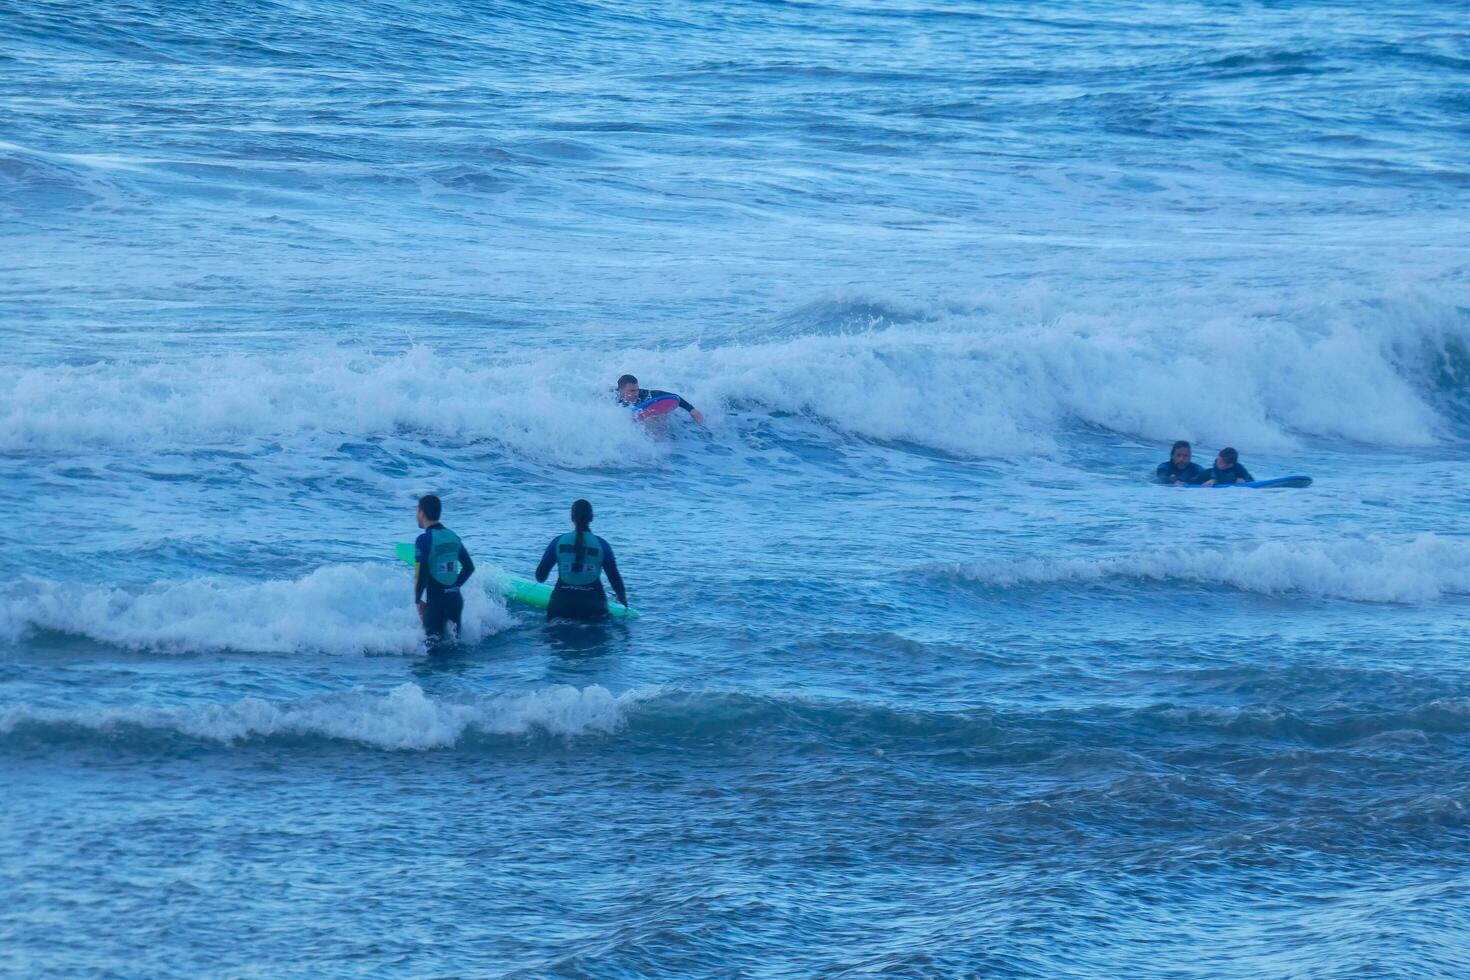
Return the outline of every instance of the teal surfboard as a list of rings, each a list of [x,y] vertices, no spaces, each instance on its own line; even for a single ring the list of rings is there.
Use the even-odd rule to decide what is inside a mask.
[[[511,601],[538,608],[546,608],[549,604],[552,592],[552,586],[522,578],[501,575],[497,578],[502,596]],[[415,564],[414,545],[408,541],[395,544],[395,554],[401,560],[410,565]],[[642,614],[631,608],[622,606],[615,601],[609,601],[609,611],[612,616],[618,618],[637,618]]]

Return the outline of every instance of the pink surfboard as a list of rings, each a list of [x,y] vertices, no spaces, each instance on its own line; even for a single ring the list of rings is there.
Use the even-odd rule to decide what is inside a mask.
[[[675,395],[663,395],[643,401],[631,406],[637,420],[643,421],[667,415],[679,407],[679,398]]]

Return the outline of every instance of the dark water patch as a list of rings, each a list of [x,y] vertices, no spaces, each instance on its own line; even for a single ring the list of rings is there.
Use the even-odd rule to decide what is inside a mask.
[[[1332,63],[1332,56],[1322,51],[1308,49],[1266,48],[1253,51],[1241,52],[1203,63],[1197,69],[1208,76],[1226,79],[1255,78],[1278,78],[1348,70],[1345,66]]]
[[[8,152],[0,151],[0,186],[8,186],[5,196],[14,207],[23,210],[39,210],[83,208],[98,204],[106,199],[95,177],[83,178],[74,170],[33,155],[12,150]]]
[[[768,336],[773,340],[792,336],[819,335],[837,335],[883,329],[893,325],[932,322],[938,319],[937,315],[918,307],[902,307],[885,301],[856,298],[817,301],[800,307],[783,316],[780,322]]]

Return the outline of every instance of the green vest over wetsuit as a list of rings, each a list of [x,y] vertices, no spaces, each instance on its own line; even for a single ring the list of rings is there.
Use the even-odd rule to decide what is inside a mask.
[[[428,560],[428,571],[431,577],[442,586],[449,587],[455,585],[462,568],[458,559],[462,544],[457,535],[448,529],[438,528],[429,531],[430,537]]]
[[[597,536],[589,530],[583,532],[570,532],[559,536],[557,550],[558,582],[565,585],[584,587],[597,583],[602,574],[603,558],[600,542]],[[576,541],[578,533],[583,537],[583,560],[580,566],[576,564]]]

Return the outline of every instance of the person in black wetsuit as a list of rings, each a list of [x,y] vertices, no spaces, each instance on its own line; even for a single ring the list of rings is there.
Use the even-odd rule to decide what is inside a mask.
[[[617,396],[620,403],[631,406],[655,397],[672,395],[678,399],[680,408],[688,412],[696,423],[703,424],[705,419],[703,414],[682,397],[670,392],[653,389],[641,389],[637,378],[630,374],[625,374],[618,379]]]
[[[1244,466],[1238,463],[1238,451],[1230,446],[1220,450],[1214,466],[1203,473],[1202,486],[1208,486],[1252,482],[1254,478]]]
[[[547,609],[547,619],[597,620],[608,616],[607,598],[600,579],[605,574],[620,604],[627,606],[626,591],[609,542],[589,531],[594,512],[589,501],[580,498],[571,505],[571,517],[575,530],[551,539],[534,574],[538,582],[545,582],[553,566],[558,569],[558,578]]]
[[[1192,450],[1189,441],[1179,440],[1173,444],[1170,459],[1158,465],[1156,475],[1160,482],[1173,485],[1200,484],[1203,480],[1204,469],[1191,461]]]
[[[447,635],[450,623],[454,628],[454,639],[458,636],[463,608],[463,600],[460,589],[475,571],[474,563],[458,536],[441,524],[442,502],[437,495],[429,494],[420,498],[416,514],[418,525],[424,531],[415,541],[415,603],[430,645],[452,638]]]

